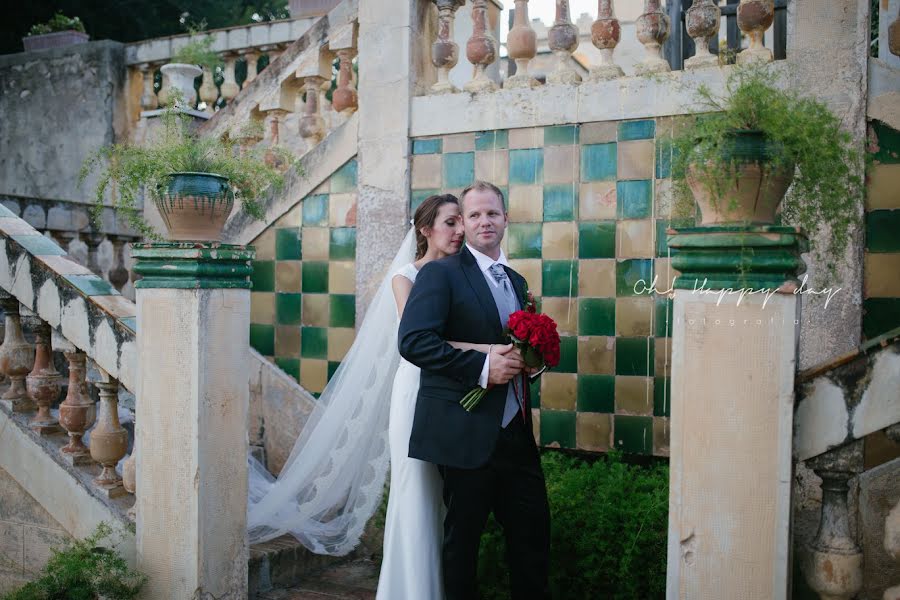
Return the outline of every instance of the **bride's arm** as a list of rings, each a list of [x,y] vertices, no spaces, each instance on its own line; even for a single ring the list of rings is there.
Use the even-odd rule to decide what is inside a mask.
[[[402,317],[403,312],[411,290],[413,285],[412,281],[402,275],[397,274],[392,279],[392,288],[397,308],[398,315]]]
[[[457,349],[464,350],[475,350],[487,354],[490,349],[490,344],[480,344],[464,342],[452,341],[446,342],[453,347]]]

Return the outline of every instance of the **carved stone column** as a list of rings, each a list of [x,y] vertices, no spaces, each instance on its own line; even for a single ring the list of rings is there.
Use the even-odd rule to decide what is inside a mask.
[[[358,107],[358,95],[353,81],[352,60],[356,53],[355,49],[349,48],[337,50],[340,63],[337,87],[333,93],[332,98],[332,106],[334,110],[349,115],[356,111]]]
[[[148,63],[143,63],[137,66],[142,78],[142,93],[140,101],[142,110],[153,110],[159,107],[159,101],[154,90],[154,68]]]
[[[431,0],[438,7],[438,27],[437,38],[432,45],[432,63],[438,70],[437,82],[430,87],[432,94],[454,93],[460,91],[449,82],[449,72],[457,65],[459,54],[459,46],[453,40],[453,28],[457,9],[465,4],[465,0]]]
[[[121,292],[123,287],[128,283],[130,275],[128,270],[124,264],[124,247],[127,240],[117,236],[110,236],[110,240],[113,246],[113,265],[108,274],[108,278],[110,282],[117,290]]]
[[[765,32],[772,24],[774,20],[774,0],[741,0],[737,10],[737,22],[740,29],[750,40],[749,47],[738,54],[737,63],[745,63],[755,61],[772,62],[774,58],[772,51],[763,45],[763,40]]]
[[[58,400],[61,388],[60,382],[61,376],[53,365],[51,342],[51,329],[49,323],[43,322],[36,331],[36,349],[33,369],[26,379],[26,385],[28,393],[38,406],[38,411],[30,423],[31,428],[43,435],[61,432],[57,419],[53,417],[50,411],[51,406]]]
[[[239,93],[241,88],[238,85],[235,78],[235,64],[237,59],[237,55],[233,53],[229,53],[225,55],[224,64],[224,73],[223,71],[224,80],[220,87],[222,98],[229,104],[233,99]]]
[[[467,42],[466,51],[467,60],[475,66],[473,79],[465,84],[464,89],[471,93],[477,93],[496,90],[497,86],[495,82],[488,78],[486,72],[487,67],[496,60],[498,43],[487,29],[487,0],[473,0],[472,11],[473,33]]]
[[[10,381],[10,386],[0,399],[7,408],[14,412],[28,412],[35,408],[34,403],[27,391],[25,384],[25,377],[32,369],[34,365],[35,354],[34,347],[24,338],[19,311],[19,301],[13,297],[7,297],[0,300],[5,314],[5,328],[3,344],[0,348],[0,368]]]
[[[684,62],[685,69],[691,69],[718,66],[718,56],[710,52],[709,47],[710,40],[715,38],[718,33],[720,26],[721,9],[710,0],[694,0],[693,4],[687,11],[685,16],[686,30],[695,43],[696,51],[695,55]]]
[[[660,0],[644,0],[644,13],[638,17],[636,22],[637,38],[644,45],[646,52],[645,58],[636,65],[636,73],[640,75],[664,72],[669,72],[671,69],[669,63],[661,56],[661,48],[670,33],[670,25],[669,18],[662,9]]]
[[[571,66],[571,56],[578,46],[578,28],[571,22],[570,15],[569,0],[556,0],[556,17],[553,25],[548,32],[548,45],[556,56],[557,62],[555,70],[548,74],[547,79],[548,83],[576,85],[581,82],[581,77]]]
[[[541,83],[528,73],[528,67],[531,60],[535,57],[537,49],[536,38],[536,33],[532,26],[528,17],[528,0],[515,0],[515,23],[509,32],[507,40],[508,56],[516,62],[516,73],[505,80],[503,88],[535,87]]]
[[[205,112],[212,114],[215,110],[215,104],[219,95],[219,91],[214,82],[212,70],[205,65],[202,69],[202,82],[199,91],[200,98],[206,105]]]
[[[305,99],[303,113],[299,121],[299,133],[301,137],[311,142],[312,145],[318,144],[324,137],[325,133],[325,121],[320,112],[320,89],[322,84],[325,80],[321,77],[317,76],[303,77],[303,89],[305,93]]]
[[[590,81],[600,81],[613,79],[624,76],[622,69],[615,63],[613,53],[620,40],[621,32],[619,20],[615,17],[614,8],[612,0],[598,0],[598,17],[592,25],[591,31],[593,45],[600,50],[600,63],[590,70]]]
[[[242,51],[242,54],[246,62],[247,67],[245,80],[242,84],[242,89],[246,88],[256,77],[259,71],[257,71],[260,54],[257,50],[252,49]]]
[[[70,442],[59,450],[74,464],[90,462],[90,451],[84,444],[82,440],[83,435],[95,422],[95,405],[88,392],[86,385],[86,355],[78,350],[64,353],[69,363],[69,376],[67,397],[59,406],[59,423],[68,433]]]
[[[117,464],[127,453],[128,436],[127,431],[121,426],[118,416],[118,382],[100,369],[101,380],[94,382],[100,393],[100,408],[96,426],[92,429],[90,439],[90,452],[92,459],[102,466],[102,473],[92,481],[110,498],[124,495],[126,492],[115,469]]]

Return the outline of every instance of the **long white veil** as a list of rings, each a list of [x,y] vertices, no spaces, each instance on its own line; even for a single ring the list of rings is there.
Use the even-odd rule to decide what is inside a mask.
[[[251,543],[263,542],[290,532],[307,548],[318,554],[345,555],[357,545],[366,523],[380,503],[389,462],[388,423],[392,385],[399,358],[397,346],[397,314],[390,281],[396,271],[414,259],[415,235],[411,228],[374,296],[352,346],[322,393],[277,480],[253,457],[249,458],[248,530]]]

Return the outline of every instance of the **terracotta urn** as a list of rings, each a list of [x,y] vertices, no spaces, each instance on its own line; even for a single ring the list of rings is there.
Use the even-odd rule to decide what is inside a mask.
[[[184,172],[172,174],[167,188],[155,197],[155,202],[168,231],[169,239],[176,241],[221,241],[224,225],[234,206],[234,195],[226,178],[218,174]]]
[[[158,94],[158,101],[161,106],[169,106],[175,102],[176,97],[180,96],[182,106],[193,108],[197,102],[197,95],[194,85],[194,80],[204,72],[195,65],[179,63],[170,63],[161,67],[163,79],[162,86]]]

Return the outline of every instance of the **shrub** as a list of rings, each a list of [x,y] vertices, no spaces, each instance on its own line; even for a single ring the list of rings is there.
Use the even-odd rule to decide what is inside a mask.
[[[81,20],[77,17],[70,18],[65,16],[61,12],[57,12],[51,19],[44,23],[36,24],[31,27],[27,35],[29,36],[38,35],[61,31],[74,30],[84,33],[85,29]]]

